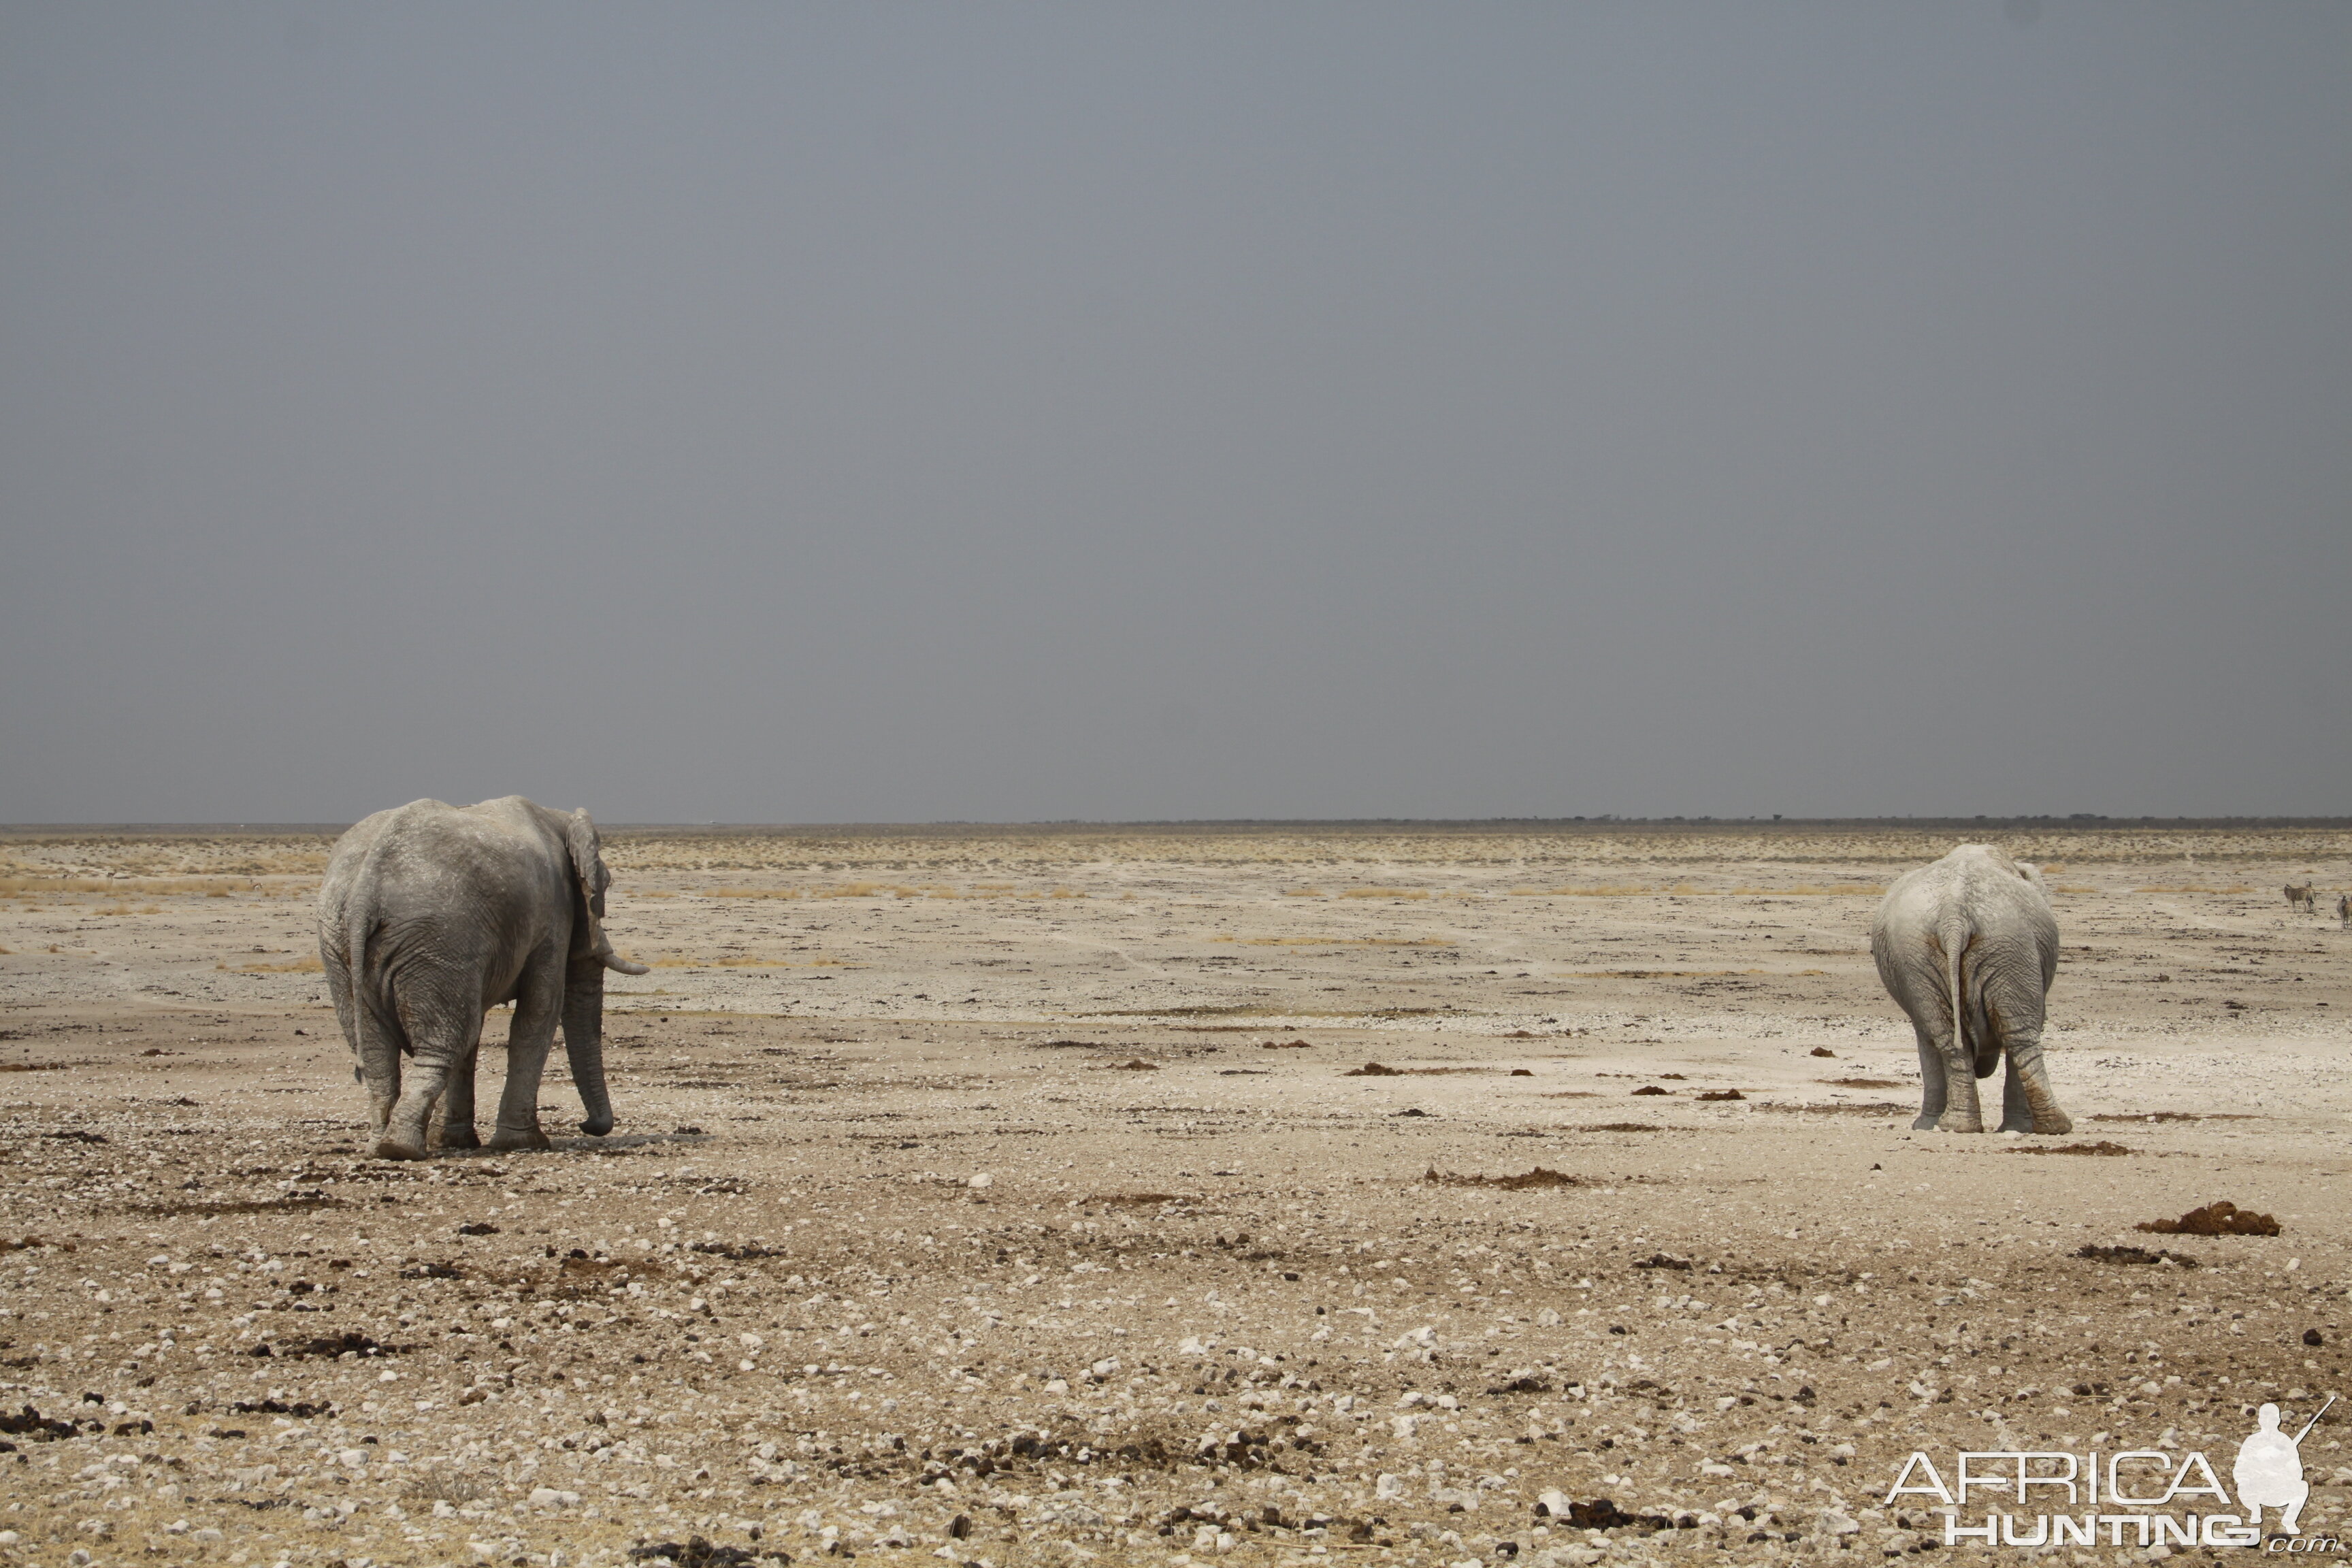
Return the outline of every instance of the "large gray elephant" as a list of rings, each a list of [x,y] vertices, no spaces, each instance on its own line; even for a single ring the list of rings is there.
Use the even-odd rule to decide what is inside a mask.
[[[2001,1131],[2059,1134],[2073,1129],[2050,1084],[2042,1045],[2046,994],[2057,966],[2059,942],[2056,922],[2038,871],[1988,845],[1964,845],[1931,865],[1907,872],[1893,883],[1873,924],[1872,950],[1882,982],[1914,1023],[1924,1085],[1923,1110],[1913,1127],[1973,1133],[1984,1130],[1975,1079],[1989,1076],[2007,1053]]]
[[[473,1079],[484,1016],[488,1007],[513,1001],[506,1079],[491,1149],[547,1149],[537,1114],[539,1083],[559,1022],[591,1135],[604,1135],[614,1124],[601,1055],[604,970],[642,975],[647,968],[615,956],[599,924],[609,879],[593,826],[584,810],[566,815],[511,795],[459,809],[429,798],[373,815],[352,827],[336,845],[320,897],[320,942],[326,976],[368,1100],[377,1158],[422,1159],[427,1151],[427,1123],[436,1100],[445,1100],[444,1147],[475,1148]],[[402,1055],[414,1058],[404,1080]]]

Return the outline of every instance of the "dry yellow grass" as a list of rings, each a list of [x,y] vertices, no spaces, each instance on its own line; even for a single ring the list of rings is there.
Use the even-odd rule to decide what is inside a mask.
[[[2177,885],[2141,886],[2133,890],[2139,894],[2243,894],[2252,892],[2254,889],[2246,883],[2226,886]]]
[[[315,954],[283,963],[260,963],[237,965],[236,972],[280,973],[321,973],[323,968],[322,961]]]
[[[732,954],[707,957],[673,954],[641,960],[653,969],[839,967],[847,968],[867,967],[833,957],[797,961],[785,958]]]
[[[1321,889],[1310,885],[1282,889],[1280,896],[1293,898],[1316,898],[1323,896]]]
[[[1451,947],[1457,944],[1447,939],[1427,938],[1413,939],[1370,937],[1271,937],[1244,938],[1225,936],[1210,939],[1214,942],[1288,947]]]
[[[952,899],[963,896],[951,886],[945,884],[909,884],[855,881],[832,888],[814,889],[806,896],[817,899],[889,897],[905,900],[929,897]],[[767,897],[798,897],[792,892],[772,893],[746,892],[742,893],[722,893],[714,896]],[[1071,896],[1057,892],[1054,897]],[[1037,897],[1034,893],[1023,896]]]
[[[1768,973],[1761,969],[1731,970],[1727,969],[1710,970],[1622,969],[1570,972],[1570,978],[1621,979],[1706,978],[1759,975]],[[1819,974],[1824,972],[1816,970],[1796,972],[1804,974]]]
[[[799,899],[802,895],[797,889],[714,888],[706,890],[707,896],[714,898],[751,900],[788,900]]]
[[[1425,900],[1431,896],[1427,890],[1383,887],[1371,887],[1344,889],[1337,896],[1343,899],[1381,899]]]
[[[71,877],[0,876],[0,895],[28,897],[81,893],[100,893],[120,898],[129,894],[145,897],[191,896],[226,897],[232,891],[260,891],[260,885],[248,878],[79,878]]]

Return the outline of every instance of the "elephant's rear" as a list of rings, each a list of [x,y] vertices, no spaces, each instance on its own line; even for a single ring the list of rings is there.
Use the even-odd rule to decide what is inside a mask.
[[[488,999],[481,994],[503,977],[490,975],[484,943],[467,924],[443,917],[479,895],[466,886],[490,830],[478,818],[429,798],[376,814],[352,827],[337,845],[321,889],[320,920],[320,953],[347,1040],[364,1065],[376,1048],[403,1053],[413,1048],[412,1021],[422,1016],[478,1016]]]
[[[1920,1125],[1972,1132],[1982,1128],[1974,1079],[1990,1076],[2007,1053],[2011,1069],[2001,1124],[2005,1130],[2063,1133],[2072,1127],[2049,1085],[2041,1047],[2046,993],[2054,976],[2058,948],[2056,923],[2036,870],[1988,846],[1963,846],[1932,865],[1906,873],[1891,887],[1873,925],[1873,950],[1882,978],[1917,1031],[1927,1092]]]
[[[1963,846],[1937,862],[1904,874],[1890,889],[1873,928],[1873,953],[1886,988],[1916,1023],[1939,1037],[1958,1026],[1981,1077],[1991,1072],[2008,1038],[2040,1037],[2046,991],[2054,975],[2059,943],[2055,921],[2035,873],[1989,846]]]

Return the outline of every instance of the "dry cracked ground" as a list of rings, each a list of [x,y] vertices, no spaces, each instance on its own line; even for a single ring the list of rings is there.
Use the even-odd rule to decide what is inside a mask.
[[[2066,952],[2053,1001],[2053,1073],[2077,1130],[2063,1139],[1915,1133],[1916,1058],[1865,951],[1878,891],[1952,841],[1895,833],[1606,831],[1540,837],[1398,832],[610,835],[614,939],[657,967],[609,999],[618,1131],[542,1153],[383,1164],[359,1157],[359,1098],[318,976],[309,908],[324,835],[10,835],[0,852],[0,1560],[12,1564],[750,1563],[833,1555],[982,1564],[1823,1562],[1948,1552],[1932,1499],[1885,1497],[1913,1450],[2205,1450],[2223,1473],[2264,1400],[2298,1427],[2346,1379],[2352,1092],[2340,1073],[2352,933],[2286,908],[2283,882],[2352,883],[2352,834],[2055,832],[2002,840],[2052,864]],[[2305,1439],[2308,1531],[2352,1525],[2343,1405]],[[2134,1228],[2221,1199],[2276,1218],[2278,1236],[2154,1237]],[[2160,1552],[2119,1531],[2056,1562],[2137,1561]],[[558,1066],[541,1108],[559,1134],[578,1114]]]

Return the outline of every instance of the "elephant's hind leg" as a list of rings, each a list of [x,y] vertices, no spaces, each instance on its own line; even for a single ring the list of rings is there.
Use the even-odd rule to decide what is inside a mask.
[[[1972,1060],[1964,1042],[1957,1037],[1939,1049],[1947,1099],[1946,1109],[1934,1125],[1942,1131],[1973,1133],[1982,1131],[1981,1106]]]
[[[369,1135],[381,1141],[403,1091],[403,1036],[395,1020],[382,1017],[363,1009],[356,1011],[353,1028],[355,1058],[354,1075],[366,1094]]]
[[[2035,1039],[2010,1045],[2004,1089],[2004,1115],[2000,1131],[2054,1135],[2068,1133],[2074,1129],[2071,1119],[2059,1106],[2049,1079],[2041,1041]]]
[[[400,1022],[414,1051],[373,1152],[380,1159],[422,1160],[428,1154],[428,1124],[449,1083],[452,1068],[471,1051],[478,1036],[478,1007],[467,999],[467,978],[429,973],[398,997]]]
[[[493,1151],[545,1150],[553,1146],[539,1124],[537,1110],[541,1075],[560,1018],[563,992],[564,957],[558,952],[551,960],[536,956],[527,972],[516,1003],[508,1041],[506,1075],[496,1128],[488,1145]]]
[[[1915,1031],[1919,1057],[1923,1093],[1922,1110],[1912,1125],[1914,1131],[1930,1130],[1936,1127],[1946,1108],[1948,1100],[1942,1055],[1931,1035],[1915,1023]]]
[[[444,1100],[441,1147],[450,1150],[471,1150],[480,1148],[480,1140],[475,1127],[475,1080],[480,1042],[478,1035],[474,1047],[451,1068]]]

